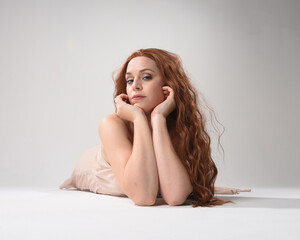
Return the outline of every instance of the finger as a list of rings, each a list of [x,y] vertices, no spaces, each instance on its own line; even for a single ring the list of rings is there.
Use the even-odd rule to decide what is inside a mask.
[[[164,94],[170,96],[168,95],[173,95],[173,89],[171,87],[167,86],[164,86],[162,87]]]
[[[128,95],[124,94],[120,94],[119,96],[123,101],[129,99]]]
[[[117,103],[121,101],[125,101],[129,99],[128,97],[129,96],[125,94],[121,94],[119,95],[115,98],[115,102]]]
[[[164,86],[161,88],[165,91],[173,92],[172,91],[174,90],[170,87],[168,86]]]
[[[174,94],[174,92],[172,88],[166,86],[162,88],[164,88],[165,89],[163,90],[168,92],[168,95],[173,96]]]

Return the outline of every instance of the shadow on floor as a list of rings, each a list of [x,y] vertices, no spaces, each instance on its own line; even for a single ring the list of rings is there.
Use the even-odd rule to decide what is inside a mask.
[[[235,202],[234,204],[230,203],[225,204],[220,206],[216,206],[216,207],[221,208],[263,208],[296,209],[300,209],[300,199],[292,198],[281,198],[253,197],[231,196],[217,195],[216,197],[225,201],[231,201]],[[164,199],[160,197],[158,197],[154,206],[162,206],[160,207],[168,206]],[[192,202],[188,199],[183,205],[179,205],[182,207],[184,206],[188,207],[192,205]],[[75,191],[77,192],[79,190],[73,189],[68,189],[68,191]],[[126,197],[121,197],[124,198],[128,198]]]
[[[216,197],[225,201],[231,201],[235,202],[234,204],[230,203],[225,204],[220,206],[216,206],[216,207],[220,208],[276,208],[289,209],[300,208],[300,199],[279,198],[275,198],[253,197],[244,197],[224,196],[218,196]],[[161,198],[157,198],[156,204],[153,206],[159,206],[166,205],[166,202]],[[191,206],[191,202],[192,201],[188,200],[181,206]]]
[[[259,208],[285,208],[283,209],[292,208],[300,208],[300,199],[288,198],[275,198],[255,197],[243,197],[223,196],[218,196],[218,199],[219,198],[226,201],[231,201],[235,202],[235,204],[231,204],[231,203],[224,205],[220,207],[229,208]]]

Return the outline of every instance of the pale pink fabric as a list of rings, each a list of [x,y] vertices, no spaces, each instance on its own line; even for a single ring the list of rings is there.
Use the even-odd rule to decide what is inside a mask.
[[[72,188],[76,188],[80,190],[87,190],[96,193],[112,195],[117,196],[126,196],[122,190],[117,180],[112,168],[108,162],[102,157],[101,150],[102,145],[98,145],[92,148],[91,148],[82,154],[77,161],[74,169],[70,178],[60,185],[60,189],[66,188],[67,189]]]

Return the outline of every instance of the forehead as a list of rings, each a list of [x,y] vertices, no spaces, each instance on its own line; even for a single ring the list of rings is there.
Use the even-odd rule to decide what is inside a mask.
[[[158,70],[156,63],[151,59],[147,57],[141,56],[137,57],[136,57],[131,60],[130,61],[127,66],[127,72],[132,72],[136,70],[138,71],[138,70],[142,69],[149,68],[155,71],[159,71]]]

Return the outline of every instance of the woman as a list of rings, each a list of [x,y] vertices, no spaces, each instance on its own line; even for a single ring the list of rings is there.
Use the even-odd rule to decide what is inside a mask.
[[[215,198],[213,194],[234,194],[244,191],[251,191],[229,188],[219,188],[214,186],[218,171],[211,157],[210,138],[205,129],[206,124],[203,113],[199,108],[197,95],[182,67],[181,62],[178,56],[165,50],[151,48],[149,49],[142,49],[131,54],[127,59],[115,80],[115,90],[114,97],[116,108],[116,113],[107,116],[100,121],[99,128],[99,133],[101,140],[101,155],[110,166],[122,191],[138,205],[154,205],[158,194],[162,196],[166,203],[170,205],[182,205],[188,198],[194,201],[194,207],[219,205],[231,202]]]

